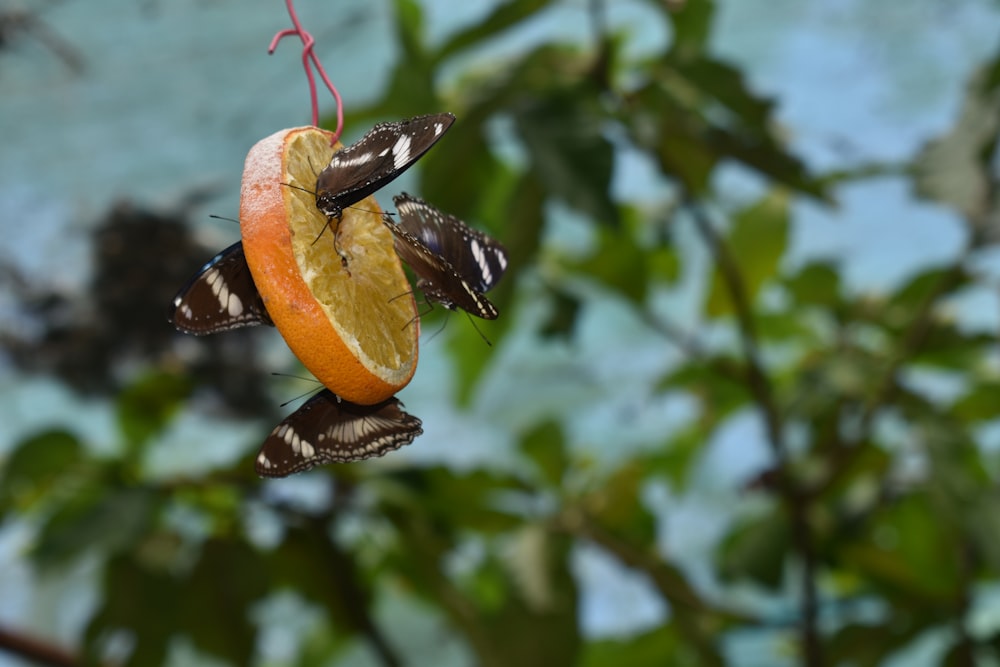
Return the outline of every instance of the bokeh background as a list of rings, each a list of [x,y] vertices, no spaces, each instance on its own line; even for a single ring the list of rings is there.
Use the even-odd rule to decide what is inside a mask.
[[[996,343],[1000,300],[997,244],[1000,116],[1000,4],[993,0],[659,0],[399,0],[296,3],[344,100],[349,141],[377,122],[448,109],[459,120],[438,146],[379,199],[407,189],[499,237],[511,251],[511,269],[493,294],[502,318],[480,325],[490,347],[462,315],[426,317],[418,373],[400,396],[426,429],[412,445],[378,460],[262,482],[251,465],[261,440],[311,384],[271,373],[302,373],[274,330],[244,331],[197,339],[174,332],[164,319],[168,303],[190,274],[239,235],[237,225],[207,216],[236,216],[243,157],[258,138],[311,120],[307,88],[294,40],[265,53],[272,34],[290,25],[282,1],[27,2],[0,3],[0,579],[0,664],[273,665],[1000,665],[1000,379]]]

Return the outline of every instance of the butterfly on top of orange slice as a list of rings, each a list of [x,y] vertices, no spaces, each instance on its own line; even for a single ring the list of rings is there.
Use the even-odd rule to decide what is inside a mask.
[[[417,366],[419,327],[415,300],[377,203],[371,196],[341,210],[339,221],[333,220],[317,207],[317,165],[327,165],[331,159],[331,134],[313,126],[282,130],[258,142],[247,155],[241,190],[240,219],[243,249],[254,282],[270,318],[294,354],[315,377],[337,395],[350,402],[369,406],[389,398],[409,382]]]

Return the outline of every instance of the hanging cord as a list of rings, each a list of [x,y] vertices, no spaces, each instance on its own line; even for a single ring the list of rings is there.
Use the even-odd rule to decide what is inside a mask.
[[[286,0],[286,6],[294,28],[282,30],[275,34],[268,49],[268,54],[273,54],[278,44],[283,38],[294,35],[298,36],[303,43],[302,60],[310,91],[312,115],[312,124],[317,127],[319,123],[319,108],[316,84],[310,60],[336,102],[337,123],[336,128],[331,138],[331,147],[338,142],[343,130],[343,105],[341,97],[337,89],[332,83],[319,59],[314,52],[315,41],[312,35],[302,27],[295,11],[293,0]]]

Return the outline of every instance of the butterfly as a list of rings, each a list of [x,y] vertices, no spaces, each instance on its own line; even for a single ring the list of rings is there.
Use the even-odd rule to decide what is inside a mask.
[[[348,462],[381,456],[411,442],[423,432],[421,419],[404,411],[402,403],[394,397],[369,407],[345,401],[329,390],[325,388],[279,424],[265,440],[256,459],[255,467],[257,474],[263,477],[282,477],[309,469],[319,464]]]
[[[506,269],[508,262],[505,248],[497,241],[480,231],[472,228],[456,217],[444,213],[422,200],[403,193],[393,198],[400,218],[398,224],[393,224],[388,216],[382,218],[393,234],[395,251],[417,276],[416,288],[422,292],[429,301],[436,302],[451,310],[460,308],[483,319],[496,319],[499,311],[483,294],[496,285]]]
[[[172,302],[168,318],[179,331],[196,335],[205,335],[239,328],[272,323],[250,273],[241,242],[237,242],[222,251],[200,269],[178,293]]]
[[[378,123],[357,142],[334,153],[328,166],[319,173],[315,189],[317,207],[330,219],[340,220],[343,209],[364,199],[396,178],[432,147],[456,119],[452,113],[439,113],[393,122]]]

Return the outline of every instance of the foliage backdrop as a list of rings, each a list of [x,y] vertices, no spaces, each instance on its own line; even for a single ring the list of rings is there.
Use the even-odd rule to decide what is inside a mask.
[[[548,407],[529,404],[532,388],[499,399],[513,416],[506,427],[505,463],[408,463],[406,458],[322,469],[278,484],[255,478],[250,461],[267,423],[247,438],[238,459],[199,473],[165,474],[150,467],[147,452],[179,416],[215,394],[231,411],[275,411],[251,377],[264,375],[260,336],[241,337],[199,353],[161,331],[124,325],[110,332],[67,327],[77,356],[102,350],[109,367],[124,350],[140,360],[98,386],[74,386],[115,396],[118,442],[96,447],[74,433],[73,424],[55,425],[15,445],[0,468],[0,510],[5,521],[27,520],[38,530],[29,555],[39,572],[56,572],[96,558],[101,579],[100,598],[74,650],[88,662],[152,665],[192,654],[233,664],[402,664],[564,665],[880,664],[928,637],[938,637],[942,664],[971,665],[1000,660],[995,598],[987,596],[1000,567],[1000,495],[994,429],[1000,393],[994,330],[965,326],[955,304],[970,294],[994,293],[1000,122],[1000,51],[975,70],[953,127],[903,161],[810,171],[789,148],[771,101],[755,92],[739,69],[712,54],[713,1],[647,2],[645,11],[670,37],[656,50],[635,50],[628,34],[608,29],[613,3],[589,2],[590,43],[549,40],[488,67],[468,55],[560,4],[543,0],[511,0],[441,41],[427,38],[424,6],[412,0],[394,0],[392,30],[398,60],[379,99],[347,108],[349,129],[442,108],[461,119],[420,165],[419,193],[442,208],[491,231],[508,245],[512,264],[494,299],[504,315],[486,330],[494,350],[460,316],[431,344],[446,350],[455,402],[467,407],[498,387],[517,388],[520,340],[566,362],[540,388],[556,396]],[[801,205],[834,206],[845,185],[899,178],[928,204],[952,210],[965,246],[952,261],[926,268],[885,294],[848,289],[836,261],[788,262],[790,240]],[[671,499],[698,492],[692,473],[705,446],[740,419],[749,445],[766,447],[768,462],[743,488],[707,563],[681,562],[663,536]],[[596,551],[639,576],[663,606],[658,622],[610,639],[582,631],[581,587],[573,559],[584,549]],[[580,322],[609,312],[663,344],[653,383],[630,388],[586,371]],[[580,412],[559,396],[583,396],[586,410],[617,404],[622,392],[634,397],[619,420],[625,433],[644,411],[682,404],[680,416],[635,448],[604,440],[600,457],[571,446]],[[129,229],[158,230],[179,249],[167,285],[178,286],[197,252],[163,220],[121,210],[100,246],[111,249]],[[626,154],[645,163],[662,197],[622,197],[612,186]],[[22,342],[11,340],[8,349],[28,369],[69,372]],[[96,305],[134,323],[138,294],[125,290]],[[286,645],[275,639],[282,603],[306,618]],[[751,183],[745,197],[731,197],[719,187],[722,170],[734,170]],[[734,641],[757,634],[770,644],[762,656],[734,652]],[[687,311],[674,302],[676,285],[696,285]],[[103,278],[116,286],[127,267],[119,266]],[[46,351],[60,339],[51,326]]]

